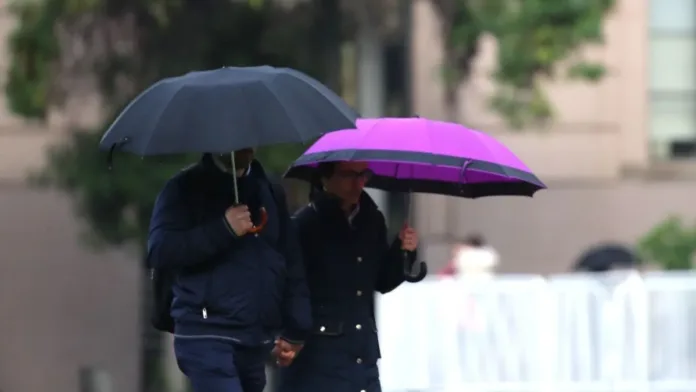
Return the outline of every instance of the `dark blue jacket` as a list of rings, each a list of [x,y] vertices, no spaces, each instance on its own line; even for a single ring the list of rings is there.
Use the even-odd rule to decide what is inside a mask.
[[[253,215],[263,206],[268,212],[268,223],[259,235],[236,236],[223,217],[226,209],[234,204],[233,178],[216,166],[209,155],[205,155],[201,162],[183,171],[169,181],[161,192],[155,204],[150,229],[148,244],[148,262],[150,268],[169,269],[177,273],[171,314],[175,321],[175,333],[179,335],[212,335],[229,337],[245,345],[257,345],[274,338],[279,332],[289,341],[303,341],[311,326],[311,315],[302,259],[295,232],[285,207],[277,204],[285,202],[284,195],[275,195],[261,165],[254,161],[248,175],[239,180],[240,202],[249,205]]]
[[[311,295],[314,328],[303,349],[290,367],[281,371],[279,392],[369,391],[378,390],[377,362],[380,352],[374,315],[374,296],[376,292],[388,293],[404,282],[403,252],[401,248],[401,242],[397,239],[390,244],[387,238],[387,229],[384,217],[368,194],[363,194],[359,204],[359,211],[350,224],[336,199],[322,193],[309,205],[297,212],[293,218],[296,222],[305,259],[308,283]],[[416,254],[410,254],[411,261]]]

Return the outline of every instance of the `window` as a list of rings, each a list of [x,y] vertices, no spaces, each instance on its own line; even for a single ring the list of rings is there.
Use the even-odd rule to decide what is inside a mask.
[[[685,155],[679,152],[693,150],[683,148],[684,143],[696,145],[696,0],[650,0],[649,38],[650,98],[650,124],[651,140],[655,156],[659,158],[674,158]]]

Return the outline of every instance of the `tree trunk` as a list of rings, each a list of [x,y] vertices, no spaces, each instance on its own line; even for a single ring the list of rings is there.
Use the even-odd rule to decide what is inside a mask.
[[[318,50],[322,59],[322,82],[335,92],[341,94],[341,75],[342,63],[341,50],[343,41],[341,32],[342,18],[339,0],[320,0],[317,5],[318,9],[316,24],[316,33],[319,38],[319,46]]]
[[[458,95],[458,86],[454,85],[450,86],[449,85],[445,87],[444,100],[444,110],[445,120],[449,122],[458,123],[459,121],[459,107],[460,101]]]
[[[455,123],[459,123],[459,108],[460,104],[459,93],[459,79],[453,80],[444,80],[444,113],[446,121]],[[457,220],[459,215],[456,208],[457,199],[449,196],[445,201],[446,206],[445,223],[445,230],[446,234],[457,238],[459,237]],[[453,70],[456,65],[453,60],[446,59],[445,67],[449,70]]]
[[[386,103],[384,69],[384,46],[377,26],[367,21],[359,21],[356,34],[358,86],[357,90],[358,102],[358,110],[362,117],[380,117],[384,115],[384,107]],[[386,195],[382,191],[370,190],[368,192],[385,216],[388,212]]]
[[[163,365],[165,361],[164,355],[162,334],[155,330],[150,324],[150,316],[153,310],[153,299],[151,281],[149,277],[149,271],[143,268],[142,286],[141,290],[142,306],[142,313],[140,321],[142,330],[141,344],[142,378],[141,391],[146,392],[159,392],[167,389],[168,387]]]

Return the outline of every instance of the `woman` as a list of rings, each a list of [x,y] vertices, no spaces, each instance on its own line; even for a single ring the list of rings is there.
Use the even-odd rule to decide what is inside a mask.
[[[303,250],[308,284],[310,290],[314,323],[314,331],[291,365],[280,370],[279,392],[381,392],[377,364],[380,354],[374,314],[374,292],[388,293],[404,282],[403,258],[405,253],[414,261],[418,239],[415,230],[405,225],[391,246],[388,242],[385,220],[374,201],[362,190],[371,173],[364,162],[322,163],[319,168],[319,179],[309,205],[298,211],[294,217]]]

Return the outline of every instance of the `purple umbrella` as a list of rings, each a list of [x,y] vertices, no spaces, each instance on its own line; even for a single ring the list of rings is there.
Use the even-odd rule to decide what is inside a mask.
[[[323,136],[292,164],[284,177],[302,179],[312,182],[316,181],[318,164],[324,162],[349,161],[363,161],[369,163],[369,168],[374,174],[367,184],[368,187],[395,192],[419,192],[471,198],[498,195],[530,196],[546,186],[508,149],[490,136],[480,132],[468,129],[458,124],[430,120],[422,118],[383,118],[379,119],[360,119],[356,121],[357,128],[330,133]],[[414,282],[422,280],[428,272],[424,262],[419,263],[420,272],[411,276],[412,267],[406,254],[404,260],[404,272],[407,281]]]
[[[313,181],[318,163],[340,161],[367,161],[373,175],[366,186],[392,192],[418,192],[472,198],[501,195],[531,196],[537,191],[546,187],[510,150],[490,136],[458,124],[418,118],[383,118],[379,119],[358,119],[357,129],[338,131],[324,135],[291,165],[284,177]]]

